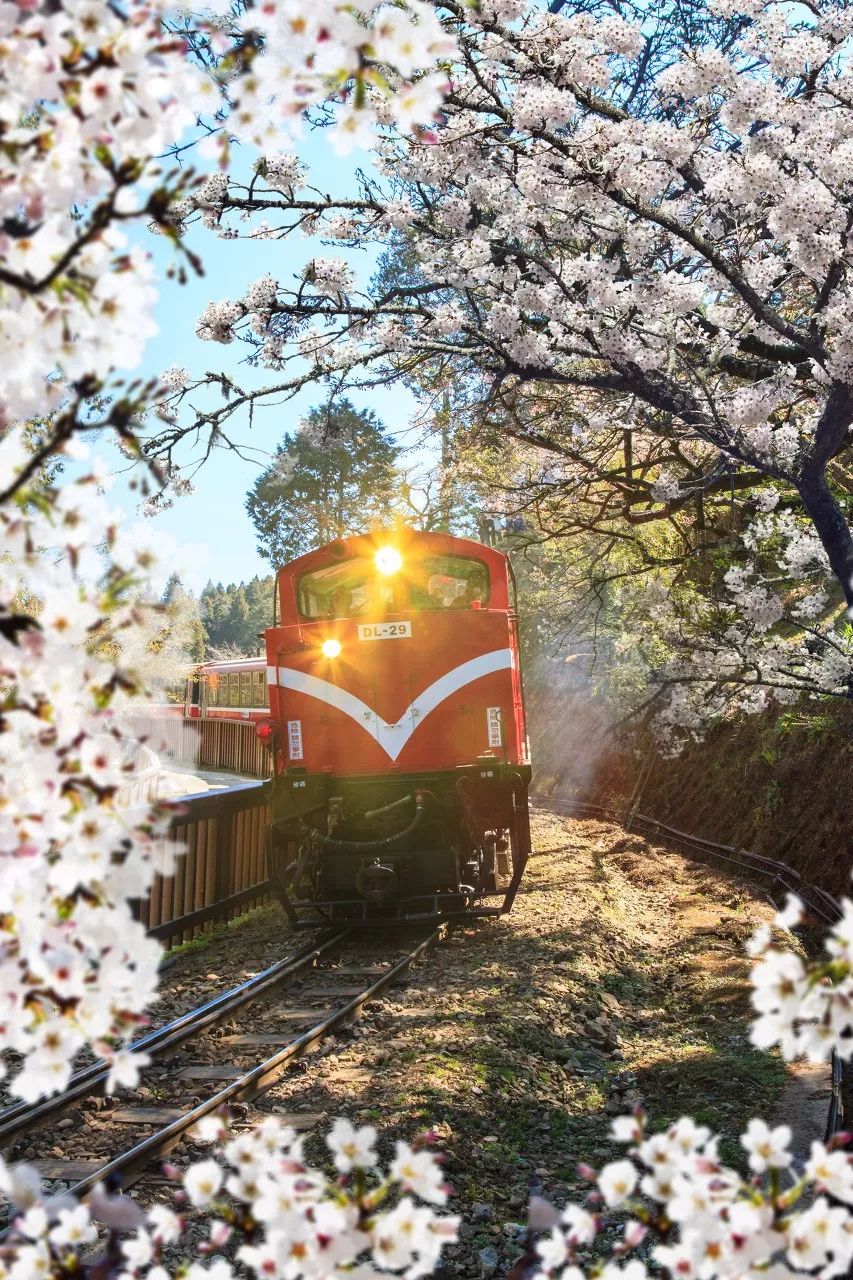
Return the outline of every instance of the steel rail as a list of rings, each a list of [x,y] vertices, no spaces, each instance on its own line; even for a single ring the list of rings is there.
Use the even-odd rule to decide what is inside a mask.
[[[646,815],[635,812],[631,817],[631,826],[668,840],[690,853],[702,854],[722,861],[742,872],[749,872],[771,881],[769,893],[772,900],[777,884],[799,896],[813,915],[830,927],[843,917],[841,904],[827,891],[804,880],[799,872],[778,860],[687,833]],[[825,1142],[840,1130],[844,1122],[843,1093],[845,1081],[844,1064],[834,1049],[831,1056],[831,1087],[825,1130]],[[591,802],[532,794],[531,801],[565,814],[576,812],[593,814],[609,821],[619,823],[619,816],[608,807]]]
[[[137,1174],[157,1155],[165,1155],[205,1116],[238,1099],[253,1099],[273,1086],[291,1063],[337,1027],[357,1014],[361,1007],[376,996],[406,970],[443,935],[444,925],[438,925],[401,960],[343,1006],[322,1018],[315,1026],[297,1036],[285,1047],[183,1115],[142,1140],[69,1188],[68,1194],[78,1200],[83,1198],[98,1184],[110,1178],[119,1177],[126,1183],[129,1176]]]
[[[277,962],[236,987],[226,991],[159,1028],[134,1041],[128,1046],[130,1050],[150,1052],[157,1055],[197,1034],[232,1011],[257,998],[267,990],[313,966],[319,958],[339,946],[350,933],[349,928],[343,928],[317,942],[309,942],[289,957]],[[91,1094],[105,1085],[110,1068],[94,1063],[73,1075],[65,1090],[35,1104],[18,1103],[0,1111],[0,1143],[5,1143],[64,1109],[80,1098]]]

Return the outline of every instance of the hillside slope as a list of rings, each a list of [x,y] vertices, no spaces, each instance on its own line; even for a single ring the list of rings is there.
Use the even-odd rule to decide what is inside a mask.
[[[655,758],[641,798],[641,811],[689,832],[786,861],[808,879],[836,894],[848,893],[853,851],[853,704],[829,703],[766,713],[712,729],[704,742],[688,749],[677,759]],[[534,788],[542,792],[598,801],[625,812],[641,767],[641,757],[630,752],[608,726],[608,711],[589,694],[582,681],[567,674],[563,663],[539,661],[526,681],[529,725],[534,764]]]
[[[828,709],[768,714],[714,730],[703,745],[691,748],[675,761],[656,760],[642,798],[642,810],[683,829],[786,861],[811,881],[836,894],[848,893],[853,849],[853,707],[841,705]]]

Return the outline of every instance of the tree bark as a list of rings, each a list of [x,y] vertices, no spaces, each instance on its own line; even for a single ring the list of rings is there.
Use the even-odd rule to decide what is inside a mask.
[[[831,568],[841,587],[848,605],[853,607],[853,535],[842,510],[832,493],[822,469],[806,467],[797,484],[797,488],[829,559]]]

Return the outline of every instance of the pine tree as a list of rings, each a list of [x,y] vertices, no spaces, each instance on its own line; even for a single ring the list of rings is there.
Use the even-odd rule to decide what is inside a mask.
[[[225,643],[224,629],[230,601],[230,592],[235,588],[231,587],[225,588],[221,582],[216,584],[211,581],[207,583],[200,595],[200,606],[209,646],[218,647]]]
[[[185,654],[187,660],[196,663],[203,661],[206,648],[206,636],[198,602],[193,594],[185,589],[179,575],[173,572],[168,579],[161,598],[168,620],[164,625],[164,632],[168,639],[168,646],[176,655]]]
[[[395,501],[398,484],[395,467],[398,450],[373,412],[357,410],[347,399],[330,409],[313,408],[297,432],[286,433],[273,461],[247,495],[246,508],[257,530],[259,554],[277,567],[291,559],[329,541],[362,532],[374,525],[386,522]]]
[[[274,577],[270,575],[262,577],[256,576],[247,583],[215,584],[209,582],[201,593],[200,601],[207,639],[207,655],[214,651],[221,654],[253,656],[264,652],[262,633],[273,622],[273,599]]]
[[[263,639],[258,638],[265,629],[273,624],[273,595],[275,578],[271,575],[261,578],[256,576],[246,585],[245,594],[249,610],[246,626],[250,653],[263,652]]]
[[[224,621],[225,641],[243,648],[247,635],[247,624],[249,616],[249,608],[244,587],[242,582],[231,595],[228,611]]]

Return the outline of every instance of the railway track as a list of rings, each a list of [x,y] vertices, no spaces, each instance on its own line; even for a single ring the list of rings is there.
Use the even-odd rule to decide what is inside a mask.
[[[344,928],[325,933],[234,988],[220,994],[136,1041],[133,1048],[150,1053],[154,1063],[167,1071],[169,1088],[160,1086],[155,1104],[122,1100],[120,1107],[87,1114],[94,1140],[85,1150],[108,1146],[99,1159],[78,1160],[54,1150],[52,1162],[34,1160],[47,1180],[64,1184],[76,1198],[85,1197],[96,1183],[107,1181],[129,1187],[157,1160],[169,1154],[203,1117],[233,1103],[250,1104],[273,1086],[296,1061],[320,1046],[327,1037],[358,1016],[361,1009],[399,979],[440,936],[443,928],[423,927],[402,937],[399,929],[379,938]],[[0,1150],[33,1138],[52,1118],[103,1092],[107,1071],[96,1064],[77,1072],[66,1092],[31,1107],[20,1105],[0,1111]],[[670,841],[688,855],[717,858],[745,874],[761,874],[775,893],[782,884],[802,893],[802,884],[787,883],[784,865],[685,835],[641,815],[633,815],[633,829]],[[616,815],[602,806],[536,795],[533,803],[563,815],[586,815],[616,822]],[[841,1128],[841,1076],[836,1063],[827,1127],[830,1134]],[[281,1115],[298,1129],[309,1130],[324,1117],[303,1113]],[[830,923],[834,901],[815,889],[816,915]],[[236,1017],[254,1016],[254,1031],[219,1025]],[[184,1090],[210,1086],[205,1098],[179,1098],[180,1085]],[[276,1029],[257,1034],[258,1022]],[[315,989],[317,983],[331,980],[336,986]],[[219,1035],[210,1061],[212,1035]],[[176,1053],[189,1054],[177,1063]]]
[[[320,938],[241,984],[136,1041],[133,1048],[147,1051],[166,1071],[172,1094],[207,1083],[215,1087],[206,1097],[179,1105],[174,1095],[170,1105],[137,1103],[95,1112],[89,1133],[96,1129],[118,1153],[104,1159],[80,1161],[69,1157],[34,1161],[49,1182],[62,1182],[76,1198],[85,1197],[97,1183],[106,1182],[127,1188],[141,1176],[152,1162],[167,1155],[203,1117],[235,1102],[250,1103],[273,1086],[294,1062],[318,1047],[331,1034],[359,1016],[362,1007],[402,978],[413,963],[441,937],[445,926],[407,930],[403,939],[398,928],[373,940],[345,928]],[[107,1072],[96,1064],[77,1073],[66,1092],[32,1106],[13,1106],[0,1113],[0,1148],[32,1137],[54,1116],[103,1091]],[[248,1029],[216,1038],[214,1045],[203,1043],[216,1024],[249,1007],[253,1026],[266,1022],[279,1029],[259,1034]],[[183,1062],[173,1071],[175,1050],[209,1058],[212,1046],[219,1061]],[[286,1119],[299,1129],[311,1128],[321,1117],[294,1115]],[[152,1092],[143,1085],[151,1069],[144,1069],[142,1099]],[[128,1145],[126,1139],[129,1130],[136,1135]],[[335,985],[317,987],[325,980]]]
[[[137,1052],[145,1052],[155,1059],[177,1045],[206,1029],[239,1008],[283,982],[297,978],[343,942],[348,932],[342,929],[320,940],[307,943],[291,956],[281,960],[243,982],[134,1041],[131,1047]],[[7,1146],[52,1116],[60,1114],[80,1099],[104,1092],[109,1070],[95,1062],[75,1073],[65,1090],[33,1105],[19,1103],[0,1110],[0,1148]]]

